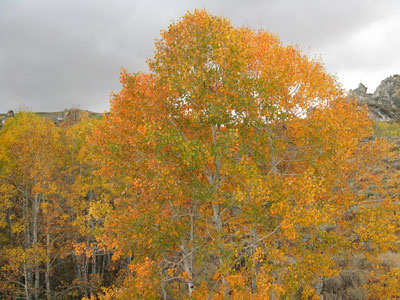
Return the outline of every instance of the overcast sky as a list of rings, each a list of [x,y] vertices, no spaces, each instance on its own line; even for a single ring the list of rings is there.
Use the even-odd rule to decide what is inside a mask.
[[[74,107],[100,112],[107,110],[111,91],[120,91],[119,72],[122,66],[130,72],[147,71],[145,60],[154,54],[154,39],[158,37],[160,29],[165,29],[171,21],[179,19],[186,11],[205,7],[209,12],[229,18],[236,26],[244,25],[256,29],[261,28],[278,34],[286,45],[295,44],[312,57],[320,57],[329,73],[336,74],[340,83],[347,89],[356,88],[361,81],[373,92],[382,79],[400,72],[400,0],[394,0],[225,0],[185,0],[149,0],[145,1],[123,0],[0,0],[0,112],[23,108],[35,111],[56,111]]]

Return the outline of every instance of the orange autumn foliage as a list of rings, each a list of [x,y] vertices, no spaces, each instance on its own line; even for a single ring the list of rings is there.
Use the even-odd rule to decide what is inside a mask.
[[[114,197],[104,222],[104,231],[96,238],[114,252],[114,260],[125,259],[131,262],[132,270],[124,275],[120,285],[103,293],[105,299],[145,299],[292,299],[300,294],[301,299],[318,299],[315,286],[323,279],[335,275],[340,268],[333,257],[343,252],[360,251],[360,247],[348,241],[348,232],[363,229],[363,219],[353,223],[347,213],[365,201],[366,184],[378,184],[384,174],[375,171],[387,153],[387,147],[382,141],[370,139],[372,126],[366,110],[347,97],[334,78],[327,74],[319,61],[312,60],[294,47],[282,45],[278,37],[267,32],[235,27],[226,19],[214,16],[203,10],[196,10],[171,25],[156,42],[156,55],[148,61],[151,74],[121,72],[122,90],[111,99],[111,109],[95,132],[91,142],[98,150],[96,161],[100,169],[98,175],[105,179]],[[365,207],[370,213],[376,208]]]

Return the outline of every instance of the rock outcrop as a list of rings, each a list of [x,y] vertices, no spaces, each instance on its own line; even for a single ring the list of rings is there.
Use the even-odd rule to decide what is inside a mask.
[[[365,103],[368,107],[372,118],[378,121],[394,121],[400,123],[400,75],[393,75],[383,80],[377,88],[374,93],[367,93],[367,87],[361,83],[359,85],[356,89],[349,91],[349,96],[357,98],[361,103]]]

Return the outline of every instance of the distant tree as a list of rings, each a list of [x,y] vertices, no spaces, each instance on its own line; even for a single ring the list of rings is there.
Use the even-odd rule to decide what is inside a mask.
[[[68,124],[68,120],[62,124],[63,128],[63,140],[64,146],[67,152],[66,174],[63,178],[61,190],[62,197],[66,199],[71,211],[70,221],[75,235],[69,244],[69,250],[73,253],[72,257],[75,273],[75,275],[71,285],[75,287],[71,296],[77,297],[78,295],[87,297],[94,294],[99,290],[100,286],[110,284],[105,278],[111,276],[111,282],[114,278],[108,267],[111,261],[110,257],[111,253],[98,244],[95,239],[95,234],[102,230],[102,221],[99,214],[96,219],[91,217],[91,207],[95,207],[107,198],[107,194],[101,178],[94,175],[95,170],[93,160],[94,156],[92,147],[88,144],[87,139],[92,133],[93,129],[102,120],[94,119],[89,119],[86,112],[72,111],[80,114],[73,119],[72,126]]]
[[[8,120],[0,132],[0,298],[5,299],[68,299],[93,295],[99,291],[100,285],[108,286],[114,277],[108,268],[110,261],[110,253],[100,248],[95,241],[94,234],[102,223],[89,217],[90,207],[95,199],[97,204],[103,196],[101,182],[93,175],[92,152],[86,140],[97,121],[75,111],[76,115],[69,126],[66,121],[60,128],[33,113],[20,112]]]
[[[11,294],[15,297],[23,297],[36,300],[41,297],[40,276],[42,272],[41,265],[45,263],[46,292],[50,294],[50,283],[51,261],[54,257],[54,243],[62,225],[59,221],[58,214],[62,213],[58,208],[59,204],[55,190],[58,173],[61,163],[59,153],[62,153],[59,134],[57,130],[53,124],[32,113],[18,113],[12,119],[8,120],[0,133],[0,161],[1,213],[4,221],[3,225],[8,231],[10,242],[0,250],[3,258],[1,272],[3,283],[7,285]]]

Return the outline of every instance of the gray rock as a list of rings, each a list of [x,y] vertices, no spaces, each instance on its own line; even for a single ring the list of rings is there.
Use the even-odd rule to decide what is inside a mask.
[[[358,87],[356,89],[352,90],[349,91],[349,96],[352,97],[356,98],[362,101],[368,101],[372,96],[372,94],[368,94],[367,92],[367,88],[364,84],[360,83]]]
[[[372,118],[378,121],[395,121],[400,123],[400,75],[393,75],[383,80],[379,85],[374,93],[367,93],[367,87],[361,83],[359,85],[356,89],[349,91],[349,97],[353,97],[358,99],[361,104],[367,104],[370,114]]]
[[[372,102],[395,108],[400,108],[400,75],[393,75],[383,80],[374,93],[372,97]]]

